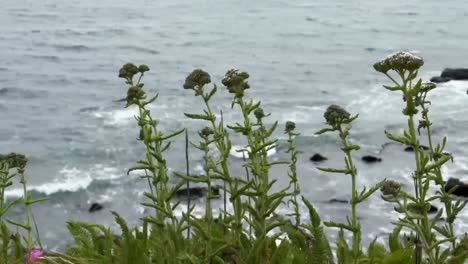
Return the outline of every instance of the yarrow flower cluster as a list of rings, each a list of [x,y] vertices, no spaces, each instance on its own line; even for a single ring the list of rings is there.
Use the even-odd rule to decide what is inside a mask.
[[[247,81],[248,77],[249,79],[249,74],[246,72],[242,72],[236,69],[230,69],[232,70],[228,70],[224,77],[222,81],[223,85],[225,85],[230,93],[234,93],[236,97],[242,97],[244,94],[244,90],[245,90],[251,87],[250,86]]]
[[[382,73],[387,73],[390,69],[398,72],[406,70],[413,71],[419,69],[424,63],[423,59],[420,57],[412,54],[408,52],[398,52],[391,55],[384,59],[379,62],[375,63],[373,66],[375,70]]]
[[[337,125],[350,118],[350,113],[341,107],[337,105],[330,105],[324,114],[324,117],[327,123],[333,127],[336,127]]]
[[[291,121],[287,121],[285,125],[285,133],[287,133],[291,132],[296,128],[296,124],[295,123]]]
[[[23,169],[25,168],[28,160],[27,159],[25,155],[14,153],[13,152],[6,155],[1,155],[0,153],[0,161],[4,161],[8,164],[10,169],[14,168]]]
[[[265,115],[265,114],[262,108],[258,107],[260,108],[255,109],[254,114],[257,119],[261,119],[266,116]]]
[[[211,135],[215,133],[214,132],[213,129],[209,127],[207,127],[203,128],[200,132],[200,134],[203,138],[207,138]]]
[[[196,91],[200,89],[205,85],[210,83],[211,79],[210,75],[206,72],[200,69],[196,69],[193,71],[186,77],[184,85],[183,84],[184,89],[191,89],[196,90]],[[195,95],[199,95],[198,93]]]
[[[391,180],[387,180],[383,185],[380,190],[384,196],[390,196],[397,197],[399,193],[401,188],[401,184],[395,181]]]
[[[132,63],[126,63],[126,64],[122,66],[122,67],[119,71],[119,78],[123,78],[129,80],[130,80],[138,73],[142,73],[146,72],[150,70],[148,66],[146,65],[141,65],[138,67]]]

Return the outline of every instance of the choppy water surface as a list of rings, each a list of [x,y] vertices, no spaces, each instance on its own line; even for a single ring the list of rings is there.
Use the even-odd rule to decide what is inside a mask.
[[[347,204],[329,204],[329,198],[348,199],[349,180],[345,176],[329,175],[318,172],[307,158],[317,151],[331,158],[324,166],[338,165],[343,160],[334,137],[312,137],[323,124],[322,114],[328,104],[335,103],[345,106],[351,113],[361,113],[353,129],[352,139],[364,148],[355,155],[380,154],[384,162],[371,166],[357,162],[360,173],[359,184],[369,186],[384,178],[394,178],[410,185],[411,154],[403,152],[401,146],[391,145],[382,150],[381,145],[387,142],[383,130],[400,131],[406,123],[401,114],[402,103],[400,95],[385,91],[380,85],[388,81],[373,71],[371,64],[388,54],[400,50],[414,51],[425,58],[426,64],[420,74],[427,79],[445,67],[466,67],[468,8],[467,1],[369,1],[213,1],[77,0],[65,1],[3,0],[0,15],[0,103],[2,125],[0,131],[0,152],[17,151],[29,155],[28,181],[36,196],[49,196],[49,203],[35,206],[34,211],[45,243],[49,249],[59,249],[71,241],[64,240],[65,222],[72,219],[113,225],[109,210],[118,211],[134,225],[144,210],[136,201],[143,201],[142,194],[146,189],[146,183],[134,175],[126,176],[126,170],[142,157],[143,150],[136,142],[135,109],[124,109],[123,103],[116,101],[125,96],[126,90],[122,80],[117,78],[117,71],[124,62],[146,63],[152,69],[145,80],[153,92],[159,92],[160,100],[151,108],[166,132],[188,126],[192,134],[204,124],[187,120],[182,113],[201,110],[200,100],[182,89],[184,78],[192,69],[200,67],[208,71],[218,85],[227,68],[236,67],[251,73],[249,95],[262,100],[265,110],[272,113],[270,121],[295,121],[302,135],[297,139],[303,154],[300,159],[300,179],[304,194],[316,205],[324,219],[342,220],[349,213]],[[449,135],[448,150],[455,154],[455,162],[446,167],[445,175],[467,179],[468,115],[466,82],[451,82],[440,86],[430,99],[434,102],[431,112],[437,141],[444,135]],[[390,231],[389,219],[396,219],[389,206],[376,196],[361,206],[360,214],[367,240]],[[168,157],[172,170],[182,170],[183,137],[177,140]],[[226,122],[234,122],[239,116],[229,111],[230,96],[221,89],[217,110],[224,109]],[[90,215],[87,210],[91,202],[101,202],[106,209]],[[194,173],[200,168],[201,156],[192,149],[191,157]],[[282,185],[288,182],[282,167],[272,172]],[[286,158],[284,140],[273,159]],[[466,210],[458,227],[463,229],[468,215]],[[20,194],[18,188],[7,193],[10,197]],[[236,170],[241,174],[240,161],[235,160]],[[12,214],[22,215],[20,208]],[[283,138],[280,128],[276,136]]]

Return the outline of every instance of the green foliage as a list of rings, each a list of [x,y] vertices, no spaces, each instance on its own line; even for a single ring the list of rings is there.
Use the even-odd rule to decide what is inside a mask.
[[[49,253],[37,260],[31,257],[37,243],[40,247],[39,235],[33,239],[30,206],[43,199],[32,199],[26,188],[25,168],[27,160],[23,155],[16,154],[0,155],[0,263],[65,263],[170,264],[175,263],[292,264],[374,264],[464,263],[468,258],[468,237],[455,234],[453,224],[466,202],[452,202],[450,195],[455,189],[445,191],[442,168],[453,157],[445,151],[447,139],[438,144],[433,143],[427,96],[430,91],[436,88],[434,84],[424,84],[417,76],[418,69],[424,64],[423,59],[408,53],[397,53],[373,65],[376,70],[384,74],[393,82],[393,86],[383,86],[388,90],[403,93],[403,114],[407,119],[407,129],[400,135],[385,131],[386,136],[391,140],[412,147],[415,155],[415,169],[413,173],[414,194],[401,191],[401,184],[390,180],[378,182],[373,187],[359,190],[356,183],[358,175],[351,153],[361,148],[349,141],[351,128],[358,115],[353,116],[340,106],[330,105],[324,115],[327,126],[315,134],[338,133],[345,164],[338,168],[316,168],[321,171],[348,175],[351,182],[350,195],[351,214],[345,223],[323,222],[313,204],[302,196],[297,170],[298,153],[294,140],[299,134],[295,132],[296,124],[288,120],[283,131],[287,136],[287,161],[271,161],[267,152],[277,147],[278,141],[274,136],[278,123],[274,121],[270,126],[265,122],[270,115],[265,113],[260,101],[248,98],[247,90],[251,88],[248,72],[230,69],[221,81],[232,100],[231,109],[238,109],[243,119],[233,124],[224,124],[222,111],[219,116],[213,112],[211,100],[217,95],[218,89],[207,72],[197,68],[187,76],[183,88],[192,91],[202,102],[204,108],[196,113],[184,113],[187,118],[203,123],[198,133],[200,141],[191,145],[203,153],[204,175],[196,177],[189,174],[187,129],[183,129],[166,134],[158,128],[158,121],[146,106],[157,101],[157,95],[148,98],[142,78],[150,69],[145,65],[125,64],[119,71],[119,77],[124,79],[127,86],[127,105],[139,108],[136,118],[139,131],[138,139],[144,147],[143,157],[129,171],[144,171],[142,178],[148,182],[148,189],[141,204],[155,212],[142,218],[140,227],[131,227],[117,212],[112,212],[118,227],[117,233],[102,225],[70,221],[66,224],[74,242],[64,254]],[[385,244],[373,240],[367,248],[361,245],[362,230],[357,215],[359,205],[380,189],[385,201],[395,204],[395,211],[402,214]],[[194,183],[206,186],[205,214],[195,217],[189,197],[186,209],[174,200],[175,193],[184,185],[188,188]],[[186,173],[175,172],[171,175],[165,154],[170,148],[172,140],[185,131],[186,135]],[[232,146],[229,133],[237,133],[246,143],[240,151],[244,157],[245,175],[232,175],[229,165],[229,157]],[[270,174],[271,167],[279,165],[287,165],[288,186],[278,191]],[[12,185],[16,176],[23,187],[23,197],[12,201],[5,201],[5,190]],[[17,222],[4,218],[8,210],[20,203],[25,205],[25,221]],[[332,250],[323,226],[338,228],[336,247]],[[437,200],[445,205],[432,220],[427,217],[430,203]],[[224,207],[218,212],[213,211],[211,199],[224,197]],[[420,149],[421,131],[426,132],[430,151]],[[212,193],[214,181],[221,182],[222,195]],[[278,208],[291,205],[290,213],[279,215]],[[428,191],[433,184],[440,189],[432,197]],[[180,179],[179,184],[169,185],[170,177]],[[303,204],[307,209],[308,217],[302,218],[306,213],[300,211]],[[182,217],[175,216],[174,211],[183,209]],[[233,210],[227,211],[229,202]],[[14,167],[17,173],[9,174]]]

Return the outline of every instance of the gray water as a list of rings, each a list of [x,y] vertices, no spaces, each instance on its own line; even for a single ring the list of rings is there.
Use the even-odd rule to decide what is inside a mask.
[[[409,188],[412,155],[402,151],[403,146],[391,145],[382,149],[387,140],[382,131],[401,132],[406,122],[401,114],[402,104],[401,95],[384,90],[381,85],[389,82],[372,69],[372,64],[386,55],[401,50],[416,52],[426,60],[421,73],[425,81],[446,67],[465,67],[468,48],[468,2],[463,0],[445,1],[344,1],[214,1],[202,0],[186,1],[104,0],[100,1],[2,0],[0,11],[0,105],[1,114],[0,153],[14,151],[27,154],[29,161],[27,173],[28,184],[36,197],[48,196],[50,201],[35,206],[34,213],[40,229],[42,242],[51,250],[59,250],[70,242],[64,224],[70,220],[89,221],[114,226],[110,210],[118,211],[132,224],[137,224],[145,209],[137,203],[145,201],[141,194],[147,190],[146,183],[135,175],[126,176],[127,169],[143,156],[143,149],[135,139],[139,133],[134,121],[135,109],[124,109],[124,103],[116,101],[126,96],[126,85],[117,76],[118,69],[126,62],[149,65],[151,70],[144,79],[151,93],[159,92],[159,100],[151,108],[155,117],[161,121],[161,128],[168,133],[187,126],[194,141],[197,130],[203,127],[203,123],[187,120],[182,113],[202,111],[201,101],[181,87],[186,76],[193,68],[202,68],[210,73],[215,83],[219,84],[225,71],[233,67],[250,72],[250,97],[260,99],[265,110],[272,113],[269,122],[279,120],[280,128],[275,135],[282,140],[273,159],[280,160],[286,158],[282,126],[288,120],[295,121],[301,134],[297,139],[302,154],[299,163],[300,181],[303,193],[318,209],[324,219],[344,220],[349,211],[349,205],[328,203],[329,199],[349,199],[349,177],[320,173],[308,159],[313,153],[320,152],[330,158],[323,166],[341,166],[342,159],[335,136],[313,137],[313,133],[324,126],[323,111],[332,103],[343,105],[349,112],[361,114],[352,131],[352,140],[363,147],[355,156],[358,161],[362,155],[371,154],[382,156],[383,162],[370,166],[357,161],[361,186],[370,186],[387,177],[401,181]],[[433,104],[430,114],[434,124],[434,136],[437,142],[445,135],[449,136],[448,150],[455,155],[455,161],[444,170],[446,176],[467,179],[468,116],[466,82],[450,82],[439,87],[431,97]],[[366,241],[389,232],[397,215],[391,212],[392,208],[376,195],[359,208]],[[183,137],[178,137],[167,157],[172,170],[184,171]],[[231,98],[223,88],[219,90],[215,111],[223,110],[226,122],[231,124],[241,117],[229,109]],[[287,183],[284,166],[273,169],[273,177],[279,179],[279,188]],[[192,172],[197,173],[201,166],[201,155],[191,148]],[[90,215],[87,210],[92,202],[102,202],[104,210]],[[459,222],[459,230],[466,230],[467,210]],[[235,172],[242,174],[241,161],[233,159]],[[7,193],[10,197],[21,195],[18,185]],[[23,214],[20,208],[11,213],[17,218]],[[239,138],[234,137],[236,145],[245,143]],[[336,230],[329,230],[330,236],[336,235]]]

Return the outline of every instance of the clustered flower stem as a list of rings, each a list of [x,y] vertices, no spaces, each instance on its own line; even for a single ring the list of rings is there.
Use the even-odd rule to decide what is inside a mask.
[[[211,127],[210,128],[213,134],[213,140],[220,155],[219,160],[213,163],[220,165],[221,170],[214,168],[218,177],[224,182],[224,190],[226,193],[226,183],[227,183],[228,191],[231,195],[231,202],[235,213],[234,215],[234,222],[231,226],[236,237],[235,242],[237,246],[241,246],[242,220],[242,211],[243,209],[240,197],[232,197],[232,195],[236,193],[238,188],[238,180],[231,176],[228,164],[228,158],[231,147],[231,143],[229,136],[224,127],[223,121],[216,123],[216,117],[212,110],[210,103],[210,99],[216,94],[217,90],[216,84],[210,92],[205,92],[205,85],[211,82],[209,74],[200,69],[196,69],[187,77],[184,86],[185,89],[190,89],[195,91],[195,96],[201,96],[205,107],[203,115],[191,114],[185,113],[186,116],[192,119],[199,119],[208,121]],[[226,209],[226,203],[224,203],[224,210],[223,214],[225,222],[228,216],[228,213]],[[207,192],[211,192],[210,187]],[[216,167],[219,165],[213,165]],[[226,202],[226,196],[224,198]]]
[[[444,263],[449,257],[446,250],[442,255],[440,245],[449,242],[453,253],[452,259],[456,258],[457,246],[457,239],[453,231],[453,222],[458,214],[464,207],[466,202],[451,203],[450,192],[445,191],[441,167],[452,158],[450,154],[444,152],[446,138],[443,139],[442,145],[434,146],[432,138],[431,123],[428,116],[429,111],[426,105],[431,104],[426,99],[428,92],[436,87],[431,83],[422,83],[422,80],[416,81],[418,70],[425,62],[419,57],[408,53],[399,52],[373,65],[376,70],[383,73],[396,85],[394,87],[384,86],[388,91],[402,91],[405,107],[402,112],[408,118],[407,125],[408,132],[405,131],[403,135],[397,135],[386,132],[387,137],[392,140],[412,147],[415,159],[415,170],[413,174],[413,179],[415,192],[414,196],[401,191],[389,198],[383,197],[388,201],[398,204],[397,211],[405,214],[405,218],[399,220],[397,224],[416,232],[415,246],[415,258],[418,263],[424,256],[428,263]],[[438,199],[444,204],[446,216],[445,226],[440,227],[435,224],[441,219],[443,211],[439,210],[433,219],[429,220],[428,213],[430,202]],[[415,117],[419,110],[422,110],[422,117],[417,128],[418,134],[421,128],[426,129],[429,146],[429,153],[424,152],[421,148],[416,130]],[[428,194],[431,181],[440,186],[438,193],[432,196]],[[396,81],[388,72],[392,70],[401,78],[401,83]],[[444,237],[438,240],[435,231]]]
[[[293,187],[293,191],[291,201],[294,207],[294,213],[293,213],[295,220],[295,225],[300,227],[301,223],[299,205],[298,201],[296,196],[300,194],[300,189],[297,174],[297,158],[298,152],[294,143],[294,137],[300,134],[294,133],[295,125],[291,120],[286,123],[285,133],[289,134],[288,135],[288,147],[287,151],[290,155],[290,160],[288,176],[290,177],[290,183]]]

